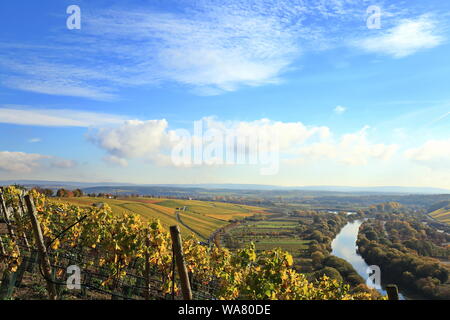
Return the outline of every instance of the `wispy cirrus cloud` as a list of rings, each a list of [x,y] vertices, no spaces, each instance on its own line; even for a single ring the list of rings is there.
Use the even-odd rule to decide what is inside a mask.
[[[117,50],[113,50],[113,54],[119,55],[125,52],[143,72],[137,76],[144,82],[161,81],[178,83],[193,88],[204,94],[213,94],[225,91],[233,91],[243,85],[254,86],[278,82],[280,74],[285,71],[295,58],[301,54],[301,48],[298,42],[299,30],[287,25],[277,13],[270,12],[264,7],[251,8],[228,3],[228,4],[207,5],[191,8],[181,13],[165,13],[149,11],[106,11],[86,21],[86,30],[94,36],[106,35],[105,45],[109,47],[115,42],[122,43],[126,39],[129,44]]]
[[[52,79],[47,79],[29,78],[25,79],[18,77],[13,77],[2,82],[4,86],[25,91],[51,95],[57,95],[79,97],[97,100],[113,100],[116,96],[100,89],[69,79],[62,80],[54,78]]]
[[[25,106],[0,106],[0,123],[5,123],[23,125],[28,125],[54,127],[95,127],[113,124],[118,124],[124,122],[127,118],[121,116],[108,114],[66,109],[38,109]]]
[[[385,31],[381,31],[379,35],[361,39],[355,42],[356,46],[368,52],[384,54],[389,55],[395,58],[402,58],[415,53],[421,50],[436,47],[444,42],[444,37],[440,35],[439,24],[429,15],[423,15],[416,18],[410,19],[403,19],[395,26]]]
[[[445,113],[435,120],[432,122],[438,122],[443,120],[449,117],[450,116],[450,112],[447,112]]]
[[[296,68],[295,64],[305,52],[340,46],[343,38],[353,35],[355,24],[364,26],[367,3],[348,0],[330,1],[304,0],[259,1],[250,0],[246,1],[226,0],[228,1],[201,1],[191,5],[185,5],[174,13],[148,10],[106,10],[87,20],[86,24],[87,32],[94,37],[102,36],[104,48],[110,48],[112,55],[129,57],[140,70],[136,76],[142,83],[161,82],[172,82],[187,86],[192,92],[202,95],[214,95],[229,91],[234,91],[243,86],[256,86],[280,83],[284,74]],[[395,16],[398,9],[380,0],[380,5],[385,5],[384,19],[388,20]],[[119,48],[114,43],[127,43]],[[355,28],[365,33],[368,29]],[[129,70],[136,69],[130,65]]]
[[[45,59],[35,57],[23,59],[1,55],[0,58],[0,66],[9,70],[9,76],[5,77],[1,82],[6,87],[27,91],[51,95],[58,95],[79,97],[97,100],[113,100],[116,96],[112,89],[98,84],[99,81],[111,79],[111,75],[108,75],[103,71],[81,66],[76,66],[59,61],[62,58],[57,59],[53,58]],[[94,80],[97,84],[93,84]]]
[[[82,28],[80,32],[68,34],[55,34],[48,42],[53,44],[0,44],[10,49],[0,56],[0,67],[8,71],[0,82],[7,87],[44,94],[71,96],[97,100],[110,100],[119,98],[121,89],[129,87],[145,87],[172,83],[200,95],[215,95],[236,90],[246,86],[257,86],[280,83],[286,73],[297,68],[297,63],[306,52],[330,49],[349,43],[349,39],[363,39],[351,44],[358,49],[376,53],[383,52],[398,58],[438,44],[443,40],[436,33],[436,26],[429,16],[406,20],[374,37],[367,39],[368,30],[365,26],[366,10],[370,1],[339,0],[335,1],[295,0],[262,1],[252,0],[198,1],[190,3],[174,0],[163,8],[151,5],[140,7],[136,5],[125,8],[116,5],[113,9],[95,8],[95,15],[89,10],[84,10]],[[383,25],[391,26],[397,19],[410,17],[410,13],[387,1],[381,0],[377,2],[383,9]]]

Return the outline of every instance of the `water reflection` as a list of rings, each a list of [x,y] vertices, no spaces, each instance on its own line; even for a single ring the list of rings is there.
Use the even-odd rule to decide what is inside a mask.
[[[332,242],[332,254],[349,262],[361,277],[366,280],[370,276],[366,273],[368,265],[364,260],[357,252],[357,248],[356,244],[359,228],[363,221],[361,220],[355,220],[357,221],[350,222],[344,227]],[[387,293],[383,288],[378,290],[381,294],[386,295]],[[399,296],[402,301],[406,298],[403,295],[399,293]]]

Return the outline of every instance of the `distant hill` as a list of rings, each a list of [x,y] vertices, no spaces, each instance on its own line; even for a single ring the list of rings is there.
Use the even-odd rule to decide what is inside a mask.
[[[450,211],[450,200],[446,201],[441,201],[437,203],[436,203],[429,207],[428,212],[430,213],[437,210],[442,209],[449,209]]]
[[[248,184],[174,184],[159,185],[159,186],[176,187],[198,188],[213,189],[249,190],[289,190],[312,191],[344,192],[349,192],[353,193],[357,192],[372,193],[393,193],[406,194],[410,193],[423,194],[450,194],[450,190],[440,188],[424,187],[412,187],[390,186],[368,187],[337,186],[282,186],[270,185]]]
[[[28,186],[40,186],[54,189],[61,188],[76,188],[91,189],[91,192],[109,192],[107,191],[93,191],[97,189],[104,189],[106,186],[108,190],[115,189],[119,189],[123,192],[130,193],[139,193],[141,192],[148,193],[149,188],[170,188],[178,190],[189,189],[184,191],[190,191],[203,189],[212,190],[257,190],[292,191],[296,190],[303,191],[335,192],[350,193],[373,193],[396,194],[450,194],[450,190],[438,188],[426,187],[410,187],[390,186],[368,187],[334,186],[284,186],[251,184],[140,184],[105,182],[79,182],[57,181],[23,180],[9,180],[5,181],[0,181],[0,185],[18,184]]]
[[[409,187],[391,186],[369,187],[330,186],[288,186],[290,187],[283,186],[269,185],[247,184],[157,184],[153,185],[142,185],[145,186],[159,186],[164,187],[187,188],[219,189],[240,190],[269,190],[292,191],[296,190],[303,191],[314,191],[335,192],[356,193],[360,192],[367,193],[386,193],[409,194],[450,194],[450,190],[438,188],[424,187]]]
[[[4,180],[0,181],[0,185],[4,186],[7,185],[11,185],[15,184],[32,187],[37,186],[49,188],[53,189],[58,188],[81,188],[97,186],[116,186],[118,185],[131,186],[134,184],[128,183],[121,183],[113,182],[115,183],[107,182],[83,182],[61,181],[56,181],[34,180]]]

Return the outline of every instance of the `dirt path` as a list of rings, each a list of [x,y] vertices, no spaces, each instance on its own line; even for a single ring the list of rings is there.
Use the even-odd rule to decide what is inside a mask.
[[[180,212],[178,210],[174,213],[176,213],[176,218],[177,222],[181,224],[183,226],[195,234],[201,239],[205,239],[205,237],[195,230],[188,225],[183,222],[180,215]],[[186,207],[185,208],[184,206],[182,211],[185,211]]]

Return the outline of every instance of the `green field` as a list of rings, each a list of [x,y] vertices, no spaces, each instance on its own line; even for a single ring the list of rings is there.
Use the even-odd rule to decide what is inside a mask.
[[[192,200],[157,199],[153,198],[123,198],[113,199],[82,197],[80,198],[54,198],[53,201],[58,202],[66,202],[83,207],[87,207],[91,206],[95,203],[105,203],[110,206],[114,214],[121,214],[124,212],[134,213],[140,215],[144,220],[159,219],[162,225],[167,228],[172,225],[179,224],[183,235],[187,235],[193,233],[188,228],[178,223],[176,215],[177,207],[182,222],[187,225],[203,238],[207,239],[211,233],[217,229],[227,225],[229,220],[234,219],[241,219],[245,217],[260,213],[265,213],[263,208],[227,203],[212,202]]]
[[[295,253],[300,250],[304,250],[308,248],[311,240],[307,240],[287,238],[276,238],[273,239],[256,240],[255,245],[258,250],[268,250],[276,248],[280,248],[284,250],[288,251],[292,253]]]
[[[311,241],[298,238],[294,235],[293,231],[298,225],[298,219],[293,219],[287,218],[285,219],[281,219],[265,220],[242,224],[229,231],[230,240],[234,246],[241,247],[248,243],[253,242],[257,250],[268,250],[278,248],[288,251],[295,256],[299,254],[304,250],[307,250]]]

